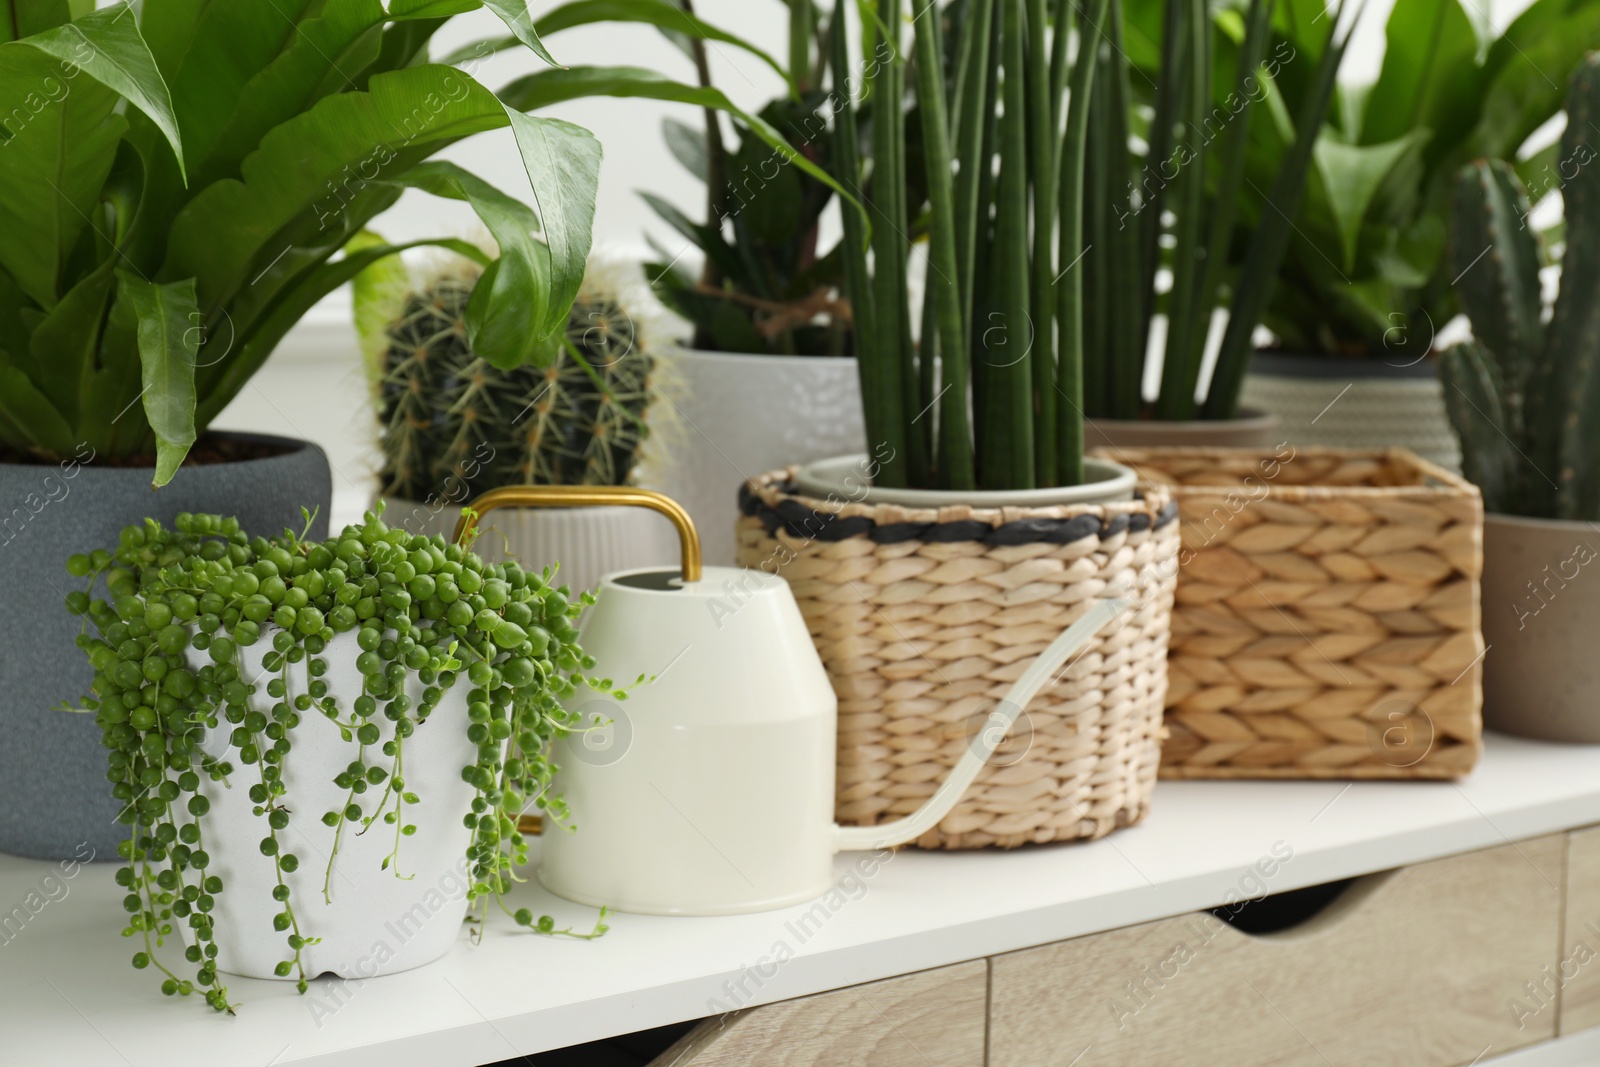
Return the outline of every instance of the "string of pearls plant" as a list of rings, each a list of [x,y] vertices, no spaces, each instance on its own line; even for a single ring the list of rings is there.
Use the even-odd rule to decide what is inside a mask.
[[[467,735],[477,756],[460,774],[477,791],[468,814],[469,909],[479,937],[490,898],[518,924],[541,933],[593,937],[605,932],[605,911],[589,934],[555,929],[553,918],[509,909],[504,901],[529,854],[516,820],[530,806],[540,809],[547,825],[566,826],[567,808],[547,791],[554,768],[547,758],[549,742],[576,722],[562,703],[584,687],[628,695],[584,673],[595,665],[580,649],[573,620],[592,595],[572,604],[567,587],[552,587],[553,568],[531,575],[514,562],[489,565],[466,546],[411,534],[381,522],[381,508],[327,541],[306,540],[310,527],[271,540],[248,536],[231,517],[184,513],[171,531],[152,519],[125,529],[116,548],[70,557],[67,570],[87,584],[66,596],[68,609],[87,620],[78,640],[95,672],[84,710],[94,712],[109,754],[108,774],[131,836],[119,846],[127,936],[138,942],[132,966],[159,970],[165,995],[201,993],[215,1010],[234,1012],[218,973],[213,908],[225,885],[209,868],[205,780],[246,788],[263,831],[258,850],[275,871],[273,927],[284,937],[284,957],[275,972],[308,988],[300,952],[315,939],[300,923],[286,878],[301,861],[282,844],[291,819],[318,819],[334,832],[329,872],[346,828],[393,827],[393,849],[382,864],[400,878],[400,845],[415,829],[413,809],[424,802],[405,782],[405,748],[444,696],[464,675],[469,685]],[[347,796],[342,810],[300,813],[289,802],[283,773],[301,716],[316,711],[335,722],[352,758],[334,782]],[[363,692],[343,707],[324,679],[330,641],[354,631]],[[160,957],[178,922],[193,933],[184,955],[197,969],[184,978]],[[262,660],[264,686],[244,673],[241,649],[270,641]],[[228,759],[207,754],[202,741],[213,730],[229,731]],[[292,692],[290,666],[305,661],[305,691]],[[392,739],[380,744],[379,715],[393,723]],[[108,599],[92,595],[103,577]]]

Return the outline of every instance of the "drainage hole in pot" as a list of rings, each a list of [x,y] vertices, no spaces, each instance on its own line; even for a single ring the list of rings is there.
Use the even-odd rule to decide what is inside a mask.
[[[1245,933],[1254,935],[1276,933],[1293,928],[1309,920],[1327,908],[1356,881],[1351,878],[1249,899],[1211,909],[1211,914]]]

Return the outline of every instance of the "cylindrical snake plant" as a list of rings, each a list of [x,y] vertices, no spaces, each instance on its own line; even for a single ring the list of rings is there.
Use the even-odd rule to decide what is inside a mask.
[[[867,37],[877,43],[853,66],[840,4],[830,31],[836,172],[847,187],[865,189],[866,220],[845,212],[844,271],[854,317],[868,436],[876,455],[892,455],[876,477],[879,485],[960,490],[1075,485],[1083,480],[1081,271],[1073,269],[1081,234],[1084,150],[1096,65],[1068,60],[1073,22],[1080,20],[1089,35],[1105,20],[1110,0],[1088,0],[1081,11],[1062,0],[971,0],[943,8],[934,0],[910,0],[911,52],[889,28],[906,25],[905,0],[879,0],[864,7]],[[911,237],[925,230],[929,240],[921,344],[914,344],[908,289]],[[908,154],[919,139],[927,204],[907,203]],[[869,142],[861,140],[856,92],[865,83],[859,107],[871,124]],[[908,70],[915,84],[908,99]]]

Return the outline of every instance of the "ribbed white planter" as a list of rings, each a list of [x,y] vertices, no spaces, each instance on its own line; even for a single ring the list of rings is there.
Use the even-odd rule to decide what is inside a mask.
[[[846,357],[804,357],[728,354],[683,349],[677,358],[684,396],[677,404],[681,435],[659,477],[660,488],[684,506],[697,524],[707,565],[732,565],[735,561],[735,526],[739,516],[736,493],[745,480],[780,466],[867,451],[856,360]]]
[[[281,851],[298,857],[298,870],[284,876],[302,936],[322,939],[301,950],[307,977],[329,972],[347,978],[364,979],[421,966],[445,955],[461,934],[469,882],[465,856],[471,832],[462,824],[476,790],[461,779],[462,768],[476,761],[476,747],[466,738],[468,682],[462,677],[403,745],[404,787],[421,801],[406,808],[405,821],[418,827],[414,835],[401,838],[397,863],[381,868],[395,846],[396,830],[378,819],[364,835],[359,824],[345,824],[334,852],[335,830],[321,823],[323,813],[344,808],[348,795],[332,781],[356,755],[356,744],[341,740],[337,726],[315,710],[303,713],[283,766],[290,823],[278,833]],[[203,846],[212,859],[205,873],[224,879],[214,910],[219,970],[247,977],[273,979],[275,966],[293,955],[272,919],[283,907],[271,897],[276,881],[273,862],[258,849],[269,832],[266,817],[254,815],[248,788],[259,781],[258,767],[240,763],[225,723],[207,739],[206,750],[235,764],[227,786],[203,780],[202,790],[212,806],[204,821]],[[337,634],[324,653],[329,691],[346,710],[361,692],[355,634]],[[246,677],[261,678],[252,707],[268,712],[261,658],[272,647],[270,628],[258,643],[241,651]],[[373,717],[383,734],[379,745],[368,747],[368,764],[392,768],[380,747],[393,737],[393,724],[380,714]],[[306,691],[305,661],[290,666],[290,693]],[[357,798],[370,813],[384,791],[381,786]],[[423,689],[412,677],[407,692],[416,703]]]
[[[603,574],[642,567],[675,565],[679,559],[679,543],[671,523],[659,514],[639,508],[579,507],[575,508],[501,509],[485,519],[473,550],[491,563],[513,558],[529,572],[537,572],[547,565],[559,562],[558,584],[567,584],[574,592],[596,588]],[[383,520],[414,533],[452,537],[465,501],[446,504],[390,499]]]
[[[1240,406],[1272,413],[1280,419],[1279,438],[1293,445],[1365,449],[1406,448],[1450,471],[1460,470],[1459,445],[1445,410],[1442,390],[1432,359],[1399,368],[1376,358],[1363,360],[1256,353],[1244,385]]]

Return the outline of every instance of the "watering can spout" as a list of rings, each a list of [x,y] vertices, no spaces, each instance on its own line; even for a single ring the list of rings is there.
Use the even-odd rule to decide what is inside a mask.
[[[835,827],[835,846],[837,851],[876,850],[909,843],[935,827],[954,807],[1008,733],[1020,713],[1058,670],[1114,619],[1131,606],[1129,600],[1105,599],[1096,602],[1086,613],[1047,647],[1030,665],[1007,692],[936,793],[913,814],[890,823],[858,827]]]

